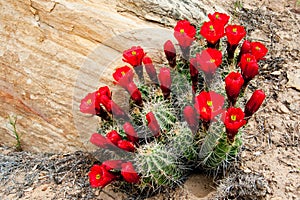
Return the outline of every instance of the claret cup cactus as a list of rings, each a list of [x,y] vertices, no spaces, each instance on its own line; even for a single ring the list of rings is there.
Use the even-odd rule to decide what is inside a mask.
[[[237,25],[227,25],[230,17],[225,14],[217,12],[209,15],[210,21],[204,23],[197,29],[186,20],[179,21],[174,29],[174,35],[178,43],[178,47],[170,40],[166,41],[163,47],[166,58],[166,65],[158,69],[141,46],[135,46],[123,51],[123,61],[128,64],[117,68],[112,75],[116,87],[128,94],[128,99],[124,101],[124,95],[121,91],[113,95],[107,86],[101,86],[97,91],[90,93],[82,99],[80,107],[81,112],[98,116],[100,120],[98,131],[92,134],[90,142],[98,147],[105,157],[92,167],[89,175],[91,187],[104,187],[108,184],[118,181],[135,185],[140,189],[151,188],[155,190],[163,186],[172,186],[181,182],[188,173],[195,168],[215,170],[235,159],[239,152],[242,144],[242,129],[250,118],[259,108],[266,96],[262,90],[255,91],[249,101],[244,105],[247,86],[259,72],[259,61],[266,55],[267,49],[263,44],[246,40],[242,41],[246,34],[244,27]],[[129,107],[125,109],[123,105],[117,103],[119,99],[128,103]],[[206,46],[199,46],[198,40],[206,41]]]

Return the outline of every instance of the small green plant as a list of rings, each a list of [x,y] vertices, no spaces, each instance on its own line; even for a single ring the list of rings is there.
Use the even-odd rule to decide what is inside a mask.
[[[238,0],[234,2],[234,7],[236,11],[238,9],[239,10],[243,8],[243,4],[242,1]]]
[[[17,121],[17,116],[9,116],[8,119],[9,119],[9,123],[12,128],[12,130],[11,130],[13,133],[15,137],[16,141],[15,147],[17,151],[22,151],[21,140],[21,136],[19,132],[18,132],[16,127]]]

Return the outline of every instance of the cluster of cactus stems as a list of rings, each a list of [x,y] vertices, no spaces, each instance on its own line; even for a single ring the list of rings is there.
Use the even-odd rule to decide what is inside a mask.
[[[179,49],[169,40],[165,42],[163,48],[168,64],[158,70],[140,46],[134,46],[123,52],[123,61],[131,65],[117,68],[113,74],[114,83],[129,94],[129,108],[125,109],[114,100],[123,99],[124,93],[111,94],[110,89],[106,86],[101,87],[96,91],[87,95],[81,102],[80,111],[84,113],[96,115],[100,118],[99,128],[97,133],[92,134],[90,142],[104,151],[114,152],[108,157],[102,158],[102,163],[92,167],[89,175],[91,187],[103,187],[114,181],[124,181],[131,184],[135,184],[141,188],[167,186],[171,186],[179,182],[188,172],[196,167],[211,169],[215,169],[236,158],[242,144],[242,128],[253,114],[257,111],[265,98],[263,90],[256,90],[245,105],[240,105],[248,84],[259,72],[258,61],[264,58],[267,52],[266,47],[259,42],[252,42],[245,40],[240,44],[246,34],[244,27],[239,25],[227,25],[230,16],[217,12],[208,16],[210,21],[204,23],[197,29],[186,20],[179,21],[174,29],[174,36],[178,42]],[[198,40],[206,40],[207,46],[199,47]]]

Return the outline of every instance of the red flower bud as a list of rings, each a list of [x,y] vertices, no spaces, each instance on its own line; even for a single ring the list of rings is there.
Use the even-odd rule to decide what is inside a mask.
[[[204,91],[199,94],[199,95],[195,97],[195,102],[194,106],[198,114],[200,119],[206,122],[209,122],[213,120],[218,115],[223,111],[222,109],[224,102],[224,97],[221,95],[213,91],[206,92]]]
[[[99,187],[103,188],[104,187],[108,184],[115,180],[116,180],[117,176],[113,174],[107,170],[105,168],[103,165],[94,165],[91,169],[88,175],[91,187]]]
[[[192,106],[186,106],[184,109],[183,113],[184,115],[185,120],[188,124],[190,128],[193,131],[191,132],[195,132],[198,129],[199,121],[197,117],[197,116],[196,112]]]
[[[165,99],[169,97],[170,93],[171,85],[172,81],[171,76],[170,69],[166,67],[164,67],[160,69],[160,72],[158,76],[160,84],[160,87],[163,93]]]
[[[237,25],[228,25],[225,29],[225,31],[228,43],[231,45],[238,45],[238,44],[241,40],[246,34],[246,32],[243,26]]]
[[[102,135],[98,133],[93,133],[90,139],[90,142],[95,145],[101,148],[105,148],[103,149],[109,148],[114,146],[112,142]]]
[[[131,123],[130,122],[126,122],[123,126],[123,128],[127,136],[127,139],[132,142],[136,144],[137,144],[139,140],[138,135],[135,130]]]
[[[142,106],[142,97],[141,93],[135,84],[136,83],[131,82],[133,83],[129,83],[127,86],[127,90],[130,95],[132,100],[138,105]]]
[[[128,63],[134,67],[142,65],[142,60],[145,55],[146,55],[143,50],[140,46],[134,46],[129,49],[128,49],[123,52],[123,61]]]
[[[130,67],[126,66],[122,66],[124,67],[117,68],[113,74],[113,79],[114,77],[115,81],[114,83],[119,85],[125,89],[127,89],[128,84],[133,82],[133,75],[134,77],[133,71]]]
[[[243,78],[244,78],[245,83],[247,83],[255,77],[259,72],[259,67],[254,56],[250,54],[243,54],[240,61],[239,65],[241,69]]]
[[[217,68],[221,65],[222,61],[222,53],[219,51],[215,49],[211,48],[207,48],[200,53],[202,54],[197,54],[196,57],[198,65],[198,69],[202,71],[207,75],[209,76],[213,75],[216,71]]]
[[[192,79],[196,77],[198,77],[199,72],[197,68],[196,69],[197,65],[197,59],[195,58],[191,58],[190,61],[190,74],[192,78]]]
[[[148,127],[152,132],[155,137],[158,137],[160,134],[160,127],[153,113],[152,112],[148,112],[150,113],[146,114],[146,119],[148,123]]]
[[[262,43],[258,42],[251,42],[251,54],[255,56],[256,60],[260,60],[264,58],[263,57],[267,54],[268,50]]]
[[[231,105],[235,105],[237,99],[239,95],[241,89],[244,83],[244,80],[241,74],[237,72],[231,72],[230,75],[229,73],[225,79],[225,87],[228,98],[231,103]]]
[[[217,21],[214,22],[210,21],[208,22],[204,22],[200,30],[200,34],[207,40],[207,42],[213,45],[217,43],[224,35],[224,25],[221,23]]]
[[[251,53],[251,42],[247,40],[245,40],[242,45],[240,54],[243,55],[241,54]]]
[[[176,65],[176,50],[173,43],[172,44],[171,40],[167,40],[164,45],[164,52],[169,63],[170,67],[174,68]]]
[[[122,140],[122,138],[117,131],[113,130],[109,132],[106,134],[107,139],[109,139],[113,144],[117,145],[118,143],[118,141]]]
[[[120,140],[117,145],[119,148],[129,152],[134,152],[136,150],[134,144],[132,142],[125,140]]]
[[[106,170],[114,170],[112,169],[116,170],[120,170],[121,168],[121,164],[124,162],[121,160],[106,160],[108,161],[104,161],[102,164],[102,166],[104,166]]]
[[[97,98],[96,93],[89,93],[88,95],[81,100],[80,109],[80,110],[82,113],[93,114],[98,114],[100,111],[100,104]]]
[[[230,16],[229,16],[224,13],[215,12],[214,14],[208,14],[208,18],[209,18],[211,22],[217,22],[223,25],[224,26],[228,23]]]
[[[197,92],[198,84],[198,78],[199,72],[197,68],[197,59],[195,58],[191,58],[190,61],[190,72],[192,83],[192,88],[195,94]]]
[[[237,108],[231,107],[227,109],[227,110],[223,116],[223,121],[225,125],[226,129],[227,137],[231,143],[232,141],[233,143],[235,135],[238,133],[239,128],[245,125],[246,124],[246,120],[244,120],[244,117],[245,115],[241,108]]]
[[[157,83],[157,81],[158,83],[156,70],[152,62],[151,58],[147,57],[144,57],[143,61],[146,71],[148,75],[152,82],[153,81],[155,83]]]
[[[125,181],[127,181],[129,183],[139,183],[140,178],[133,166],[131,162],[126,162],[128,163],[123,163],[122,165],[121,174]]]
[[[118,106],[115,102],[111,100],[110,103],[111,101],[111,112],[113,116],[114,117],[124,119],[126,120],[130,118],[128,116],[123,110],[123,109]]]
[[[196,31],[195,27],[191,25],[189,21],[185,20],[180,20],[182,21],[178,21],[177,24],[174,29],[174,36],[178,42],[179,44],[182,48],[186,48],[190,46],[194,40],[195,34],[196,36]]]
[[[256,90],[252,95],[248,102],[246,104],[245,109],[245,113],[246,117],[252,116],[259,108],[263,102],[266,96],[262,90]]]

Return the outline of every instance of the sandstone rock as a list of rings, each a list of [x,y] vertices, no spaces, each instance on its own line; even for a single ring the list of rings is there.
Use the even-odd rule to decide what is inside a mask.
[[[215,8],[209,0],[201,1],[157,1],[153,0],[149,1],[142,0],[134,1],[118,0],[120,1],[96,0],[26,0],[22,1],[10,0],[0,1],[1,13],[0,36],[0,64],[1,68],[0,81],[0,134],[1,140],[0,145],[14,145],[16,141],[8,123],[8,116],[17,116],[17,130],[21,135],[21,141],[24,149],[37,152],[44,151],[54,152],[73,151],[86,148],[90,146],[88,139],[91,133],[96,130],[97,120],[91,116],[83,115],[78,112],[79,103],[86,93],[93,91],[103,84],[112,85],[111,73],[116,66],[121,65],[121,52],[132,45],[143,45],[150,52],[155,48],[162,47],[162,42],[172,36],[170,29],[161,28],[161,24],[173,25],[177,19],[184,18],[190,19],[194,23],[201,22],[208,12],[212,12],[216,9],[223,10],[214,3]]]
[[[164,25],[171,26],[175,24],[177,20],[185,19],[189,19],[192,23],[197,24],[202,22],[207,19],[207,14],[215,12],[217,10],[220,12],[227,12],[223,8],[214,2],[207,0],[200,1],[196,0],[188,0],[190,1],[184,0],[147,0],[118,0],[119,4],[118,5],[118,10],[121,12],[128,12],[133,13],[137,16],[149,21],[152,21],[160,23]]]

